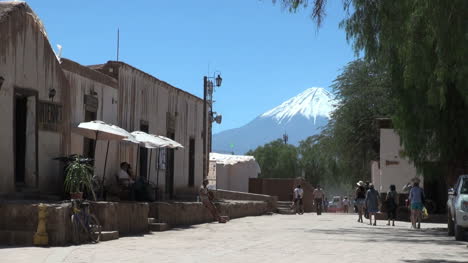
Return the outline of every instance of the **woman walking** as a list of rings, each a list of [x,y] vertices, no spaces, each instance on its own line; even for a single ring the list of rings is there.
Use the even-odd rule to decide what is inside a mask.
[[[359,181],[357,184],[358,187],[356,188],[355,195],[355,199],[357,208],[358,216],[358,221],[356,222],[363,222],[363,216],[365,200],[366,194],[363,181]]]
[[[410,191],[409,196],[410,206],[411,210],[411,214],[412,228],[416,228],[420,229],[422,216],[422,211],[424,207],[424,200],[425,198],[423,189],[418,186],[420,182],[419,178],[414,178],[413,181],[413,186]]]
[[[376,227],[376,220],[377,222],[376,215],[377,211],[378,213],[379,197],[379,193],[374,189],[374,185],[370,183],[369,188],[369,189],[366,194],[366,205],[369,215],[370,224]],[[374,223],[372,224],[372,216],[374,216]]]
[[[387,226],[390,226],[390,221],[392,221],[392,226],[395,226],[396,212],[398,205],[398,192],[397,194],[395,185],[390,185],[389,189],[391,190],[387,193],[386,200],[387,211],[388,217],[388,221]]]

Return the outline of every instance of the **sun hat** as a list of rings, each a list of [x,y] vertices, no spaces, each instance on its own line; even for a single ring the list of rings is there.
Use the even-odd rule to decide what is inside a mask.
[[[357,185],[360,186],[364,186],[364,182],[361,180],[357,182]]]

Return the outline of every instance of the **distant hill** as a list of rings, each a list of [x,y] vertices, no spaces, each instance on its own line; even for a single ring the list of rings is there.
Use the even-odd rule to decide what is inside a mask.
[[[289,138],[289,143],[296,145],[302,140],[310,136],[320,133],[323,127],[327,124],[336,102],[333,95],[323,88],[314,87],[309,89],[286,101],[274,108],[257,117],[247,124],[241,127],[224,131],[213,135],[213,152],[233,152],[236,154],[243,154],[248,151],[276,139],[282,138],[285,132]]]

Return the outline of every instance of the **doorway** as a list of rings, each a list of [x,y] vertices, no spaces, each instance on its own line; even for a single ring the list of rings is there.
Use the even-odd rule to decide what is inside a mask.
[[[167,156],[166,159],[166,181],[165,188],[166,193],[170,199],[173,199],[174,195],[174,149],[167,148],[166,151]],[[175,133],[173,132],[168,131],[167,133],[167,137],[174,140],[175,138]]]
[[[83,145],[83,155],[86,157],[94,159],[95,155],[95,146],[96,142],[95,140],[84,137],[83,140],[84,140]],[[85,110],[85,122],[95,121],[97,116],[97,112],[95,111],[93,111]]]
[[[38,186],[37,147],[37,119],[36,115],[37,111],[37,94],[35,91],[17,88],[15,89],[14,112],[14,160],[15,173],[14,177],[15,185],[21,189],[23,187],[27,187],[34,188]]]
[[[195,140],[194,138],[190,138],[189,143],[189,176],[188,185],[189,187],[193,187],[194,186],[195,176]]]
[[[144,147],[139,147],[139,151],[140,156],[139,163],[139,176],[142,176],[143,178],[147,178],[148,174],[148,149]],[[147,122],[142,121],[140,124],[140,131],[147,133],[149,132],[149,126]]]
[[[15,172],[15,184],[25,184],[25,176],[26,154],[26,141],[27,119],[27,97],[19,95],[17,95],[15,102],[16,107],[15,110]]]

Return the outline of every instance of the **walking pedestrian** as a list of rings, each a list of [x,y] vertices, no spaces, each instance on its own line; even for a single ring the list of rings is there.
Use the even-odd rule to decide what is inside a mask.
[[[377,219],[376,216],[377,211],[378,213],[379,198],[379,194],[374,188],[374,186],[371,182],[371,184],[369,184],[369,189],[366,194],[366,205],[369,216],[370,223],[371,225],[376,226]],[[372,216],[374,216],[374,223],[372,223]]]
[[[366,204],[364,207],[364,216],[367,220],[369,217],[369,215],[368,210]],[[370,183],[371,182],[367,181],[365,183],[365,193],[368,193],[366,192],[370,189],[369,185],[370,187]]]
[[[349,201],[347,196],[345,196],[342,202],[343,206],[343,212],[345,213],[349,213]]]
[[[425,198],[423,189],[419,187],[420,179],[418,178],[414,178],[413,181],[413,186],[410,191],[409,196],[409,200],[411,212],[411,218],[412,226],[410,227],[420,229],[422,216],[422,212],[424,205]]]
[[[396,186],[392,184],[389,188],[389,192],[387,193],[386,200],[386,204],[388,217],[388,221],[387,226],[390,226],[390,221],[392,221],[392,226],[395,226],[396,215],[396,211],[398,206],[399,201],[398,194],[396,191]]]
[[[323,190],[320,186],[321,185],[317,185],[316,190],[315,188],[312,194],[314,199],[315,208],[316,208],[317,215],[321,215],[321,214],[323,207],[323,203],[325,195],[324,191]]]
[[[300,185],[296,185],[298,186],[294,189],[294,200],[295,212],[300,215],[301,215],[304,213],[303,200],[303,194],[304,192]]]
[[[356,188],[355,195],[355,200],[357,208],[358,218],[358,222],[363,222],[363,216],[365,203],[366,193],[363,181],[359,181],[357,184],[358,187]]]

